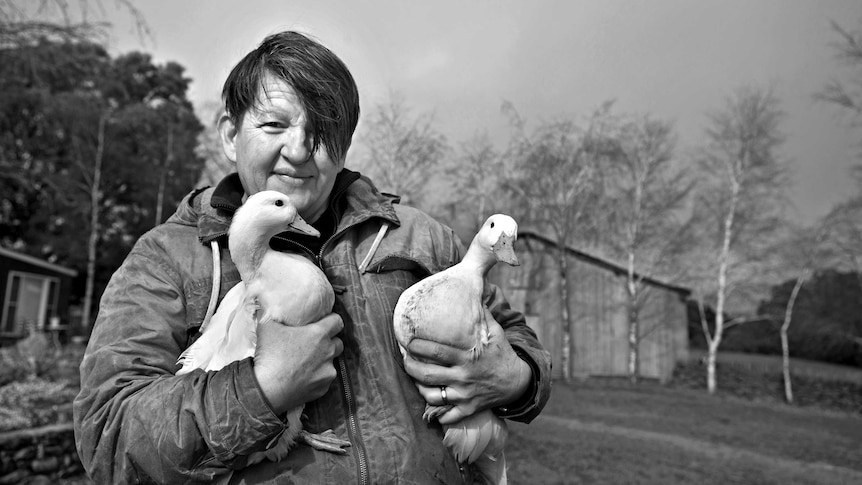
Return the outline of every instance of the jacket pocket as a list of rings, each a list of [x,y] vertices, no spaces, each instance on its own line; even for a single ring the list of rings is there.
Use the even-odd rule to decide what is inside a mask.
[[[371,265],[363,276],[366,288],[366,297],[372,297],[384,317],[385,327],[390,352],[394,359],[403,367],[403,358],[393,331],[393,316],[395,307],[399,298],[403,291],[432,273],[422,262],[400,256],[388,256]]]

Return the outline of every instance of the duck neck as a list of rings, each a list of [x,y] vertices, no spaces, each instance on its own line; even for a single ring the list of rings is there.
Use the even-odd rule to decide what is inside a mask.
[[[263,256],[269,248],[269,239],[272,237],[267,232],[244,225],[239,225],[239,227],[232,227],[228,243],[231,256],[243,281],[250,281],[259,268]]]
[[[462,261],[463,264],[473,269],[484,277],[497,262],[495,254],[489,249],[484,247],[479,241],[478,237],[473,239]]]

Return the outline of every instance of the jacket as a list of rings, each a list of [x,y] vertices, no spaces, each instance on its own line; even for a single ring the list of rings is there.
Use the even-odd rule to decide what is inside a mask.
[[[462,248],[455,233],[418,210],[397,204],[397,197],[379,193],[368,179],[346,169],[339,174],[331,200],[337,223],[335,233],[314,256],[336,291],[335,311],[343,317],[344,353],[334,361],[338,375],[324,396],[305,405],[305,427],[314,433],[329,429],[352,442],[347,455],[338,456],[299,445],[281,463],[265,462],[246,468],[247,455],[270,447],[285,429],[285,424],[270,408],[256,382],[251,358],[229,364],[221,370],[176,376],[178,355],[192,343],[212,306],[214,289],[219,301],[240,279],[227,248],[226,235],[232,214],[212,202],[214,188],[190,192],[170,219],[141,237],[106,288],[81,367],[81,389],[73,405],[78,454],[95,483],[193,483],[202,482],[261,483],[458,483],[470,479],[442,444],[441,426],[422,421],[425,403],[404,369],[392,328],[392,311],[401,291],[422,278],[459,262]],[[540,412],[550,393],[550,359],[520,314],[511,309],[496,287],[486,290],[486,301],[517,352],[533,368],[533,383],[519,406],[511,407],[501,416],[528,422]],[[223,182],[238,188],[238,176]]]

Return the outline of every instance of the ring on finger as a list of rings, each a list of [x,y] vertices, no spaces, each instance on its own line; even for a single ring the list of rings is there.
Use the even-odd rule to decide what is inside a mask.
[[[441,400],[443,405],[448,405],[449,403],[447,399],[447,395],[446,386],[440,386]]]

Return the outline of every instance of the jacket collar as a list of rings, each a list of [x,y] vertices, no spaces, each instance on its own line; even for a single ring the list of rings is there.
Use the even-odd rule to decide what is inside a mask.
[[[334,210],[338,222],[335,233],[339,233],[351,226],[376,217],[384,219],[397,226],[401,224],[392,205],[399,202],[400,197],[379,192],[369,179],[357,172],[347,169],[343,169],[337,176],[330,199],[330,210]],[[206,244],[227,234],[233,214],[241,204],[244,193],[237,173],[232,173],[221,180],[214,189],[193,193],[188,203],[198,214],[198,235],[201,242]]]

